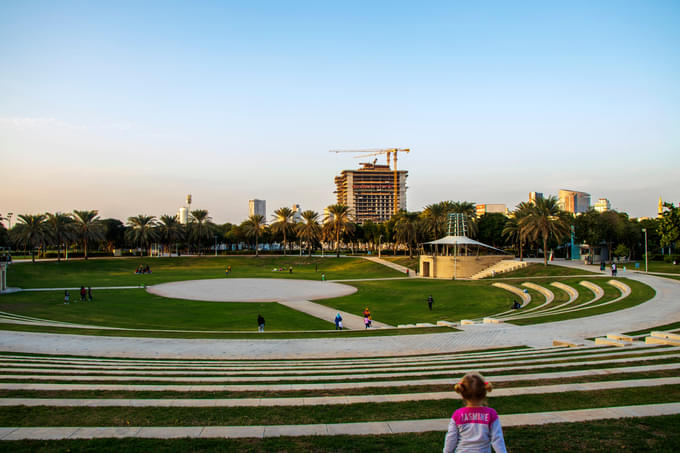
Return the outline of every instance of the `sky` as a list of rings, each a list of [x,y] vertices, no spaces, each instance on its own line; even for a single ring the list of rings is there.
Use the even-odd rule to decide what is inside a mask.
[[[194,208],[208,209],[215,222],[241,222],[248,216],[248,199],[266,199],[268,212],[294,203],[320,212],[335,201],[333,179],[341,170],[356,168],[359,161],[350,154],[328,153],[329,149],[410,148],[411,153],[399,155],[399,168],[409,170],[407,204],[412,212],[442,200],[466,200],[478,203],[505,203],[511,208],[534,191],[557,195],[560,188],[589,192],[594,203],[601,196],[632,216],[655,216],[658,198],[678,203],[680,194],[680,1],[464,2],[288,2],[132,1],[99,2],[2,0],[0,12],[0,215],[98,209],[102,217],[174,214],[191,192]]]

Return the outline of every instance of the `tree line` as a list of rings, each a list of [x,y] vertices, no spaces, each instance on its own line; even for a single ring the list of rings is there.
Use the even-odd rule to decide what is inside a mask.
[[[474,204],[466,201],[443,201],[429,205],[419,212],[399,211],[388,221],[379,223],[368,221],[356,223],[348,207],[338,204],[329,206],[325,217],[312,210],[303,211],[297,219],[296,212],[287,207],[276,209],[269,224],[263,216],[254,214],[239,224],[216,224],[205,209],[191,210],[187,224],[181,223],[176,215],[165,214],[158,217],[144,214],[129,217],[125,223],[117,219],[101,219],[97,210],[75,210],[71,213],[22,214],[17,217],[18,223],[8,232],[0,221],[0,245],[30,252],[35,260],[35,253],[55,252],[58,260],[69,250],[79,249],[86,260],[93,249],[100,253],[110,253],[115,249],[139,248],[150,254],[155,243],[168,252],[206,254],[215,245],[247,244],[259,255],[262,243],[280,243],[285,256],[294,244],[309,254],[323,247],[332,248],[338,257],[341,248],[377,252],[378,248],[389,248],[394,255],[401,249],[411,257],[419,253],[421,244],[448,235],[449,214],[458,213],[466,217],[469,236],[494,247],[508,250],[521,258],[527,255],[539,256],[542,252],[547,265],[548,249],[566,254],[572,227],[576,243],[607,247],[611,255],[639,258],[644,251],[643,228],[647,231],[648,248],[653,257],[666,249],[669,253],[680,245],[680,209],[671,204],[666,204],[663,216],[658,219],[632,220],[626,213],[614,211],[599,213],[592,209],[576,216],[561,210],[555,197],[548,197],[532,202],[520,202],[510,214],[489,213],[476,217]]]

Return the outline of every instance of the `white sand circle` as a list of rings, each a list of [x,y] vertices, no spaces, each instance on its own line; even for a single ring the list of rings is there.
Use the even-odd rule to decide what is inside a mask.
[[[336,283],[305,280],[253,278],[226,278],[216,279],[192,280],[159,284],[148,287],[146,291],[163,297],[216,302],[266,302],[312,300],[338,297],[355,293],[357,289],[348,285]]]

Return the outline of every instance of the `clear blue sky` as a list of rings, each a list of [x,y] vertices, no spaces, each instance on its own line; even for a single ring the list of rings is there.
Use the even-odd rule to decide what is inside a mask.
[[[208,209],[217,222],[244,220],[249,198],[266,198],[268,211],[294,203],[319,211],[334,201],[333,177],[344,168],[356,167],[356,159],[326,152],[338,148],[410,147],[413,151],[399,162],[409,173],[408,209],[415,210],[444,199],[515,205],[533,191],[556,194],[560,188],[588,191],[594,200],[607,196],[616,208],[636,216],[655,215],[657,197],[680,202],[680,1],[546,2],[332,2],[68,2],[0,1],[0,160],[4,184],[0,196],[0,214],[98,208],[104,216],[123,218],[141,213],[175,213],[189,191],[194,195],[194,207]]]

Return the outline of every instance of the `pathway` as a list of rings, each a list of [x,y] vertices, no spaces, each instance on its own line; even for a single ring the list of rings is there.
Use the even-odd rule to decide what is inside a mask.
[[[369,261],[371,261],[375,263],[383,265],[387,267],[405,274],[406,274],[408,270],[408,274],[411,278],[416,276],[414,271],[404,266],[398,264],[391,261],[382,259],[377,257],[367,256],[363,258]]]
[[[261,438],[287,436],[316,436],[414,433],[435,431],[446,432],[450,418],[443,419],[430,419],[326,424],[249,426],[140,427],[12,427],[0,428],[0,440],[22,440],[26,439],[45,440],[139,437],[152,438]],[[680,403],[668,403],[588,409],[517,414],[499,415],[503,427],[612,419],[628,417],[642,417],[680,414]]]

